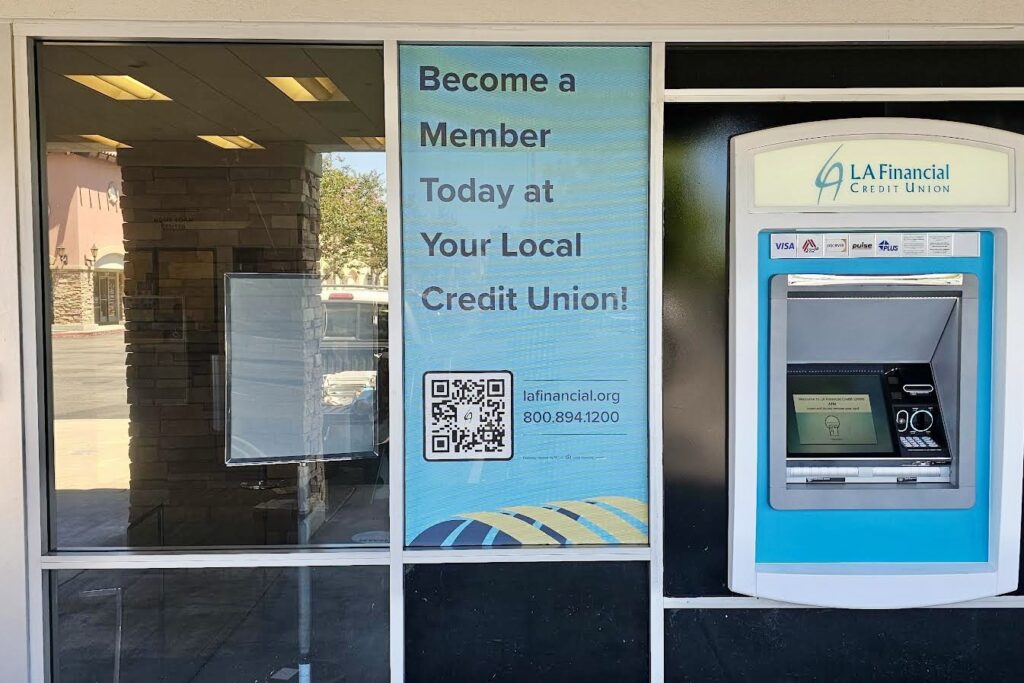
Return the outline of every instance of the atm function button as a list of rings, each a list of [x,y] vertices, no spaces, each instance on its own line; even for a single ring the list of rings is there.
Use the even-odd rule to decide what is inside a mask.
[[[929,409],[920,409],[913,412],[910,417],[910,426],[912,431],[917,432],[925,432],[931,429],[934,423],[934,417]]]

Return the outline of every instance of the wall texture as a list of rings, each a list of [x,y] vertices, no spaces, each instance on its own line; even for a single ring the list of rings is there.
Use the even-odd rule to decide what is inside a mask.
[[[557,4],[539,0],[501,1],[450,0],[426,3],[415,0],[380,2],[373,0],[313,0],[273,3],[262,0],[183,0],[173,3],[152,3],[135,0],[5,0],[0,5],[0,17],[24,19],[52,19],[75,20],[118,19],[185,21],[345,22],[526,24],[539,22],[554,23],[661,25],[738,24],[999,24],[1024,22],[1024,4],[1016,0],[963,0],[959,2],[936,2],[932,0],[863,0],[852,3],[841,0],[720,0],[716,2],[657,0],[637,0],[633,2],[614,2],[610,0],[566,0]]]

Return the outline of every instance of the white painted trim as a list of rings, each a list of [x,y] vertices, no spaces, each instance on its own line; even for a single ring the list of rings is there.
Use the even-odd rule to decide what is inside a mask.
[[[405,487],[404,470],[405,458],[404,435],[404,384],[403,283],[400,142],[398,46],[396,41],[389,40],[384,43],[385,128],[386,182],[386,207],[388,234],[389,298],[389,442],[389,641],[390,677],[393,683],[401,683],[404,679],[404,572],[403,559],[405,522],[404,515]]]
[[[29,586],[34,582],[29,574],[28,549],[25,536],[26,512],[23,478],[24,471],[22,457],[23,421],[19,281],[16,263],[18,251],[18,188],[15,157],[16,146],[12,25],[0,23],[0,254],[13,256],[15,260],[0,267],[0,463],[4,476],[0,483],[0,544],[5,549],[0,558],[0,595],[4,608],[0,613],[0,642],[6,643],[0,663],[0,680],[26,680],[29,674]]]
[[[42,570],[125,569],[179,569],[209,567],[231,568],[236,567],[290,567],[313,566],[317,567],[384,566],[389,565],[390,555],[388,549],[364,550],[297,551],[285,550],[273,552],[232,551],[226,552],[128,552],[64,553],[44,556],[41,560]]]
[[[16,36],[14,42],[14,76],[16,169],[18,180],[18,267],[21,301],[21,326],[20,333],[22,361],[23,451],[25,503],[25,541],[28,551],[29,641],[30,647],[29,680],[40,683],[49,678],[49,589],[41,565],[41,556],[45,549],[48,518],[45,469],[42,464],[43,441],[39,383],[42,370],[38,301],[41,301],[37,228],[38,218],[37,154],[34,115],[35,89],[31,39]]]
[[[14,35],[47,39],[121,40],[274,40],[298,42],[415,41],[526,43],[549,42],[628,42],[645,43],[661,41],[671,44],[742,43],[927,42],[1011,42],[1024,40],[1024,24],[687,24],[513,23],[495,24],[446,23],[427,24],[384,22],[380,23],[220,21],[78,20],[46,19],[40,20],[14,20]]]
[[[652,683],[661,683],[665,677],[664,655],[665,645],[663,602],[664,597],[663,578],[664,558],[663,453],[663,355],[662,351],[663,299],[663,277],[664,111],[665,43],[657,42],[651,45],[651,96],[649,191],[649,273],[648,278],[649,300],[648,332],[649,382],[648,392],[649,448],[648,525],[650,552],[649,586],[650,590],[650,626],[649,630],[651,678]]]
[[[978,101],[1024,101],[1024,87],[909,87],[905,88],[710,88],[665,90],[665,102],[672,103],[790,102],[850,102],[855,101],[878,102]]]
[[[403,554],[404,563],[408,565],[425,564],[509,563],[534,562],[598,562],[649,561],[651,556],[650,548],[638,546],[634,547],[595,547],[555,547],[493,548],[437,550],[406,550]]]
[[[742,596],[715,596],[711,597],[665,598],[665,610],[690,609],[817,609],[816,607],[761,598]],[[1024,596],[995,596],[948,604],[931,605],[923,608],[930,609],[1017,609],[1024,608]]]

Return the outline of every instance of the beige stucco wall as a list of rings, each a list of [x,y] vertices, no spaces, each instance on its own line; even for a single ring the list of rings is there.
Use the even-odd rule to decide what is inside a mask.
[[[0,18],[39,19],[126,19],[180,21],[210,20],[227,21],[444,23],[449,22],[490,24],[501,23],[563,22],[597,24],[756,24],[917,24],[1024,24],[1024,2],[1018,0],[804,0],[563,0],[554,3],[547,0],[433,0],[313,0],[274,2],[267,0],[179,0],[175,2],[141,2],[137,0],[1,0]]]
[[[52,153],[47,155],[47,190],[49,230],[49,253],[53,254],[57,245],[65,246],[69,266],[85,266],[85,258],[91,258],[90,249],[95,244],[99,253],[123,252],[122,212],[120,207],[108,201],[108,188],[111,183],[121,189],[121,171],[115,162],[72,154]]]

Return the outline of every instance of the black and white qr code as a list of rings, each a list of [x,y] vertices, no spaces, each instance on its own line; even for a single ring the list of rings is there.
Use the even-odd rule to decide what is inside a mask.
[[[510,460],[513,453],[513,432],[512,403],[513,377],[510,371],[438,371],[424,373],[424,457],[428,460]]]

